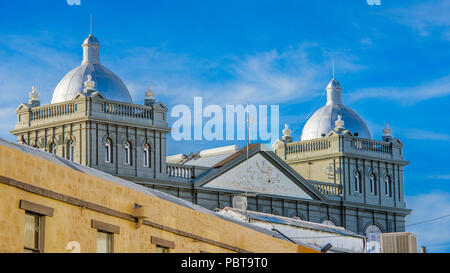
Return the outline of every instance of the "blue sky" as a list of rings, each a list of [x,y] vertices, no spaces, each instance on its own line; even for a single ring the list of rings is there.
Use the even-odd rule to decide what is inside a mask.
[[[450,2],[441,0],[431,1],[381,1],[381,6],[370,6],[363,0],[331,1],[221,1],[121,1],[81,0],[79,5],[69,5],[65,0],[23,1],[3,1],[0,16],[0,137],[15,141],[8,131],[15,127],[15,107],[27,100],[32,84],[37,86],[43,103],[49,103],[54,88],[62,76],[81,62],[81,43],[89,32],[89,15],[93,14],[93,32],[100,41],[102,63],[122,78],[129,88],[135,103],[142,103],[147,84],[152,84],[157,99],[170,107],[180,103],[192,105],[194,96],[202,96],[205,104],[244,103],[248,100],[256,104],[280,104],[280,126],[287,122],[294,131],[294,138],[299,139],[305,115],[325,101],[320,99],[323,90],[331,76],[331,59],[335,62],[336,78],[343,84],[343,102],[359,113],[366,121],[376,139],[381,139],[381,131],[387,121],[392,128],[394,136],[400,138],[405,145],[403,154],[411,163],[405,169],[405,184],[408,206],[415,211],[408,218],[409,224],[450,213],[450,169],[448,165],[450,152],[450,50]],[[418,234],[420,244],[435,252],[450,252],[450,217],[442,220],[406,228]],[[168,154],[194,152],[206,148],[229,144],[233,142],[176,142],[169,139]]]

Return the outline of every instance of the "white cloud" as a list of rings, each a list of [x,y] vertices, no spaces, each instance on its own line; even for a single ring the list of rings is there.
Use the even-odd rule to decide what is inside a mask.
[[[450,135],[420,129],[414,128],[400,128],[399,133],[405,137],[410,139],[423,140],[433,140],[446,141],[450,141]]]
[[[450,95],[450,76],[446,76],[417,86],[401,87],[402,88],[394,87],[364,88],[353,91],[347,96],[347,100],[351,103],[359,100],[371,98],[372,99],[383,99],[396,101],[404,105],[411,105],[424,100],[443,97]]]
[[[71,6],[76,5],[81,5],[81,0],[66,0],[67,4]]]
[[[161,49],[151,48],[153,49],[138,48],[129,52],[129,57],[122,58],[117,68],[122,70],[121,75],[127,75],[126,81],[137,100],[142,100],[147,83],[151,83],[154,88],[156,96],[162,94],[174,103],[192,103],[192,96],[202,96],[207,103],[217,103],[222,105],[226,103],[244,103],[248,100],[252,103],[276,104],[294,100],[301,101],[307,100],[320,94],[331,76],[331,62],[330,53],[324,51],[314,44],[304,44],[282,51],[276,49],[242,57],[226,56],[213,61],[201,59],[193,59],[185,54],[174,54],[165,52]],[[351,55],[339,53],[335,61],[340,72],[352,72],[367,68],[359,64],[357,58]],[[131,67],[133,71],[125,71]]]
[[[51,41],[51,37],[46,36],[41,38],[24,36],[0,36],[0,78],[0,85],[2,90],[0,104],[0,137],[6,138],[10,139],[9,131],[14,128],[16,122],[15,109],[23,102],[28,102],[28,94],[31,90],[32,85],[36,85],[41,96],[42,103],[47,103],[50,101],[52,94],[54,88],[63,75],[79,63],[78,58],[73,54],[62,52],[54,49],[46,43]]]
[[[395,20],[412,28],[422,36],[427,36],[436,32],[444,39],[449,40],[448,33],[450,30],[450,2],[446,0],[435,0],[431,1],[426,1],[403,8],[393,9],[389,14]]]
[[[416,225],[407,226],[416,223],[450,214],[450,193],[438,192],[440,193],[433,193],[410,196],[406,196],[407,207],[413,209],[412,213],[407,218],[407,225],[406,230],[417,234],[419,246],[425,245],[430,252],[437,252],[450,251],[450,217],[444,218],[438,220]]]

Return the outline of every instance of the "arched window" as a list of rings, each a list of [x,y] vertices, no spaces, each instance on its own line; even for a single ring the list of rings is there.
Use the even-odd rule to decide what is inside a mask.
[[[378,226],[374,225],[370,225],[366,228],[365,232],[367,241],[366,247],[366,251],[369,253],[379,253],[380,251],[380,235],[382,232],[380,228]]]
[[[372,172],[369,176],[370,189],[370,193],[376,195],[376,180],[374,172],[373,174]]]
[[[145,167],[151,167],[151,160],[150,145],[146,143],[144,146],[143,159],[144,168]]]
[[[72,161],[74,160],[74,148],[73,141],[71,140],[69,140],[67,144],[67,159],[68,159]]]
[[[361,191],[361,187],[360,174],[357,170],[354,174],[354,182],[355,192],[359,192],[360,193]]]
[[[326,220],[321,223],[323,224],[331,226],[336,226],[336,224],[330,220]]]
[[[391,183],[391,179],[387,174],[385,177],[385,192],[386,196],[387,196],[391,197],[392,195],[391,189],[392,187]]]
[[[127,141],[124,146],[124,156],[125,160],[124,161],[125,165],[131,165],[131,144]]]
[[[57,150],[57,147],[55,143],[51,143],[49,146],[49,152],[55,154],[56,154]]]
[[[107,163],[111,163],[112,161],[112,141],[110,139],[106,139],[105,148],[105,162]]]

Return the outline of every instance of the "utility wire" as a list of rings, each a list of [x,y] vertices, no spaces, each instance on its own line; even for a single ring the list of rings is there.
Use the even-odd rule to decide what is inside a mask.
[[[429,219],[424,221],[411,224],[405,226],[412,226],[421,224],[434,221],[444,218],[449,217],[450,215],[449,213],[448,215],[444,215],[436,218]]]
[[[326,90],[325,88],[324,91],[322,93],[320,98],[317,103],[311,110],[296,127],[292,130],[291,134],[293,134],[298,128],[299,127],[314,113],[317,109],[317,108],[321,102],[324,94],[325,94]]]

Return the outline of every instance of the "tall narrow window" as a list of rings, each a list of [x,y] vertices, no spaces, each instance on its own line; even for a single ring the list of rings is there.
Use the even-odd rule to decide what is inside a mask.
[[[67,148],[67,159],[68,159],[72,161],[74,160],[74,147],[73,142],[71,139],[68,143]]]
[[[150,158],[151,160],[150,149],[149,144],[145,144],[144,147],[143,157],[144,167],[151,167],[151,165]]]
[[[41,243],[42,230],[41,216],[32,213],[26,212],[25,215],[25,223],[24,246],[24,253],[37,253],[41,252],[42,248]]]
[[[113,234],[108,232],[103,232],[105,231],[98,230],[97,233],[97,253],[112,253],[113,251]]]
[[[360,176],[359,172],[355,172],[354,175],[355,192],[361,192],[360,177]]]
[[[370,189],[370,193],[372,194],[376,194],[376,181],[375,176],[372,172],[369,177]]]
[[[57,147],[55,143],[51,143],[49,146],[49,152],[55,154],[56,154],[57,150]]]
[[[386,196],[392,197],[390,196],[392,196],[391,189],[391,180],[389,176],[385,176],[385,190]]]
[[[124,147],[125,165],[131,165],[131,144],[128,142],[126,142]]]
[[[112,155],[111,140],[109,139],[107,139],[105,145],[105,161],[106,163],[110,163],[112,162],[111,158],[112,160]]]

